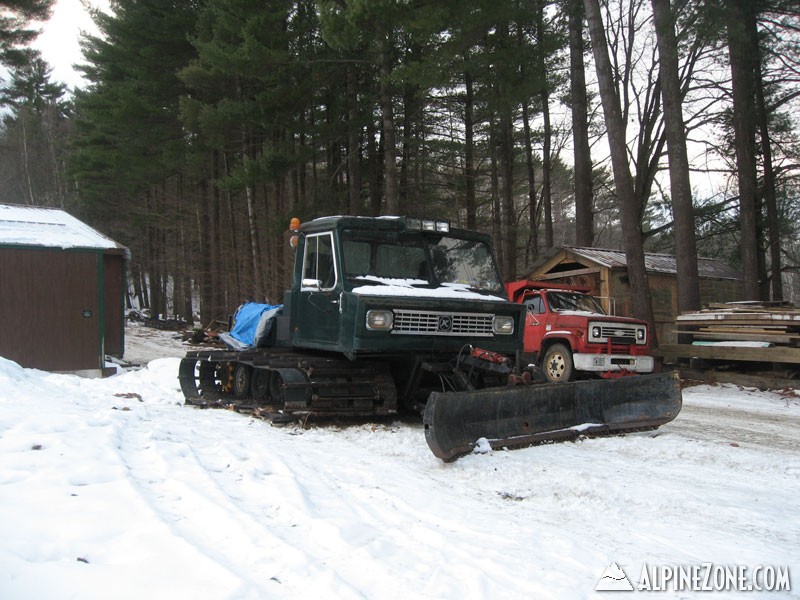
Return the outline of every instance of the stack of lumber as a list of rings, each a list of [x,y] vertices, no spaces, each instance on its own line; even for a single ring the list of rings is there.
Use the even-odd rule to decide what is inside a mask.
[[[694,341],[703,340],[725,342],[764,342],[773,345],[796,346],[800,345],[800,309],[785,303],[775,303],[768,305],[757,303],[731,303],[711,305],[708,309],[680,315],[676,318],[677,334],[691,334]]]
[[[676,319],[676,330],[683,341],[690,337],[691,343],[664,345],[659,349],[664,355],[680,358],[699,358],[729,361],[744,361],[800,364],[800,309],[786,303],[762,303],[740,302],[711,305],[708,309],[679,315]]]

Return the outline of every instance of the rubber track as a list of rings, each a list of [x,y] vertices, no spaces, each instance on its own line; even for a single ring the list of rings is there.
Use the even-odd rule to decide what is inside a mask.
[[[179,380],[187,404],[205,407],[218,407],[246,411],[271,408],[286,416],[295,413],[328,416],[344,415],[364,417],[397,414],[397,394],[393,379],[386,364],[373,361],[350,361],[343,358],[295,353],[282,349],[267,348],[242,352],[226,351],[190,351],[180,363]],[[245,365],[251,369],[251,378],[258,370],[278,375],[277,383],[282,399],[257,399],[252,396],[236,397],[231,391],[231,378],[237,365]]]

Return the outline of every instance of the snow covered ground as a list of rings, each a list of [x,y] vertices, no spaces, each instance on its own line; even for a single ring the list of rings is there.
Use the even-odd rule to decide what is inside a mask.
[[[80,599],[443,598],[580,598],[609,596],[594,587],[618,565],[637,589],[644,569],[701,566],[747,567],[748,578],[758,565],[789,568],[791,589],[762,594],[767,597],[800,598],[800,400],[798,396],[710,386],[687,387],[680,417],[657,431],[467,456],[451,464],[441,463],[426,447],[421,424],[402,421],[348,427],[278,428],[233,412],[185,408],[177,385],[178,358],[185,349],[168,333],[133,327],[128,330],[126,359],[150,364],[101,381],[24,369],[0,357],[0,599]],[[709,593],[686,591],[661,597],[707,597]],[[729,590],[710,597],[743,595]]]

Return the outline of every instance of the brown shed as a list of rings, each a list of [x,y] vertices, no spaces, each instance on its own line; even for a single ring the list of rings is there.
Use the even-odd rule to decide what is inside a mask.
[[[124,351],[124,316],[125,264],[129,257],[129,250],[59,209],[0,204],[0,355],[26,367],[58,372],[74,372],[90,376],[104,374],[106,355],[121,357]]]
[[[529,278],[536,280],[544,280],[588,287],[594,295],[601,297],[607,310],[618,315],[631,316],[630,286],[628,281],[626,256],[623,251],[580,247],[560,247],[552,249],[541,256],[530,269]],[[676,343],[675,319],[678,314],[677,299],[677,269],[675,256],[663,254],[645,253],[645,261],[651,293],[658,338],[660,343]],[[743,294],[741,274],[729,266],[714,259],[698,258],[702,305],[740,300]]]

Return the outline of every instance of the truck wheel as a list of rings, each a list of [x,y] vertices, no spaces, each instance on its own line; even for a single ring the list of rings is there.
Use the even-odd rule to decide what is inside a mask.
[[[252,371],[251,367],[249,365],[237,364],[234,370],[232,384],[232,390],[235,397],[239,399],[249,398],[250,394]]]
[[[542,369],[548,381],[553,382],[562,382],[571,381],[574,377],[574,368],[573,361],[570,349],[566,346],[562,344],[554,344],[549,347],[544,356],[542,365]]]

